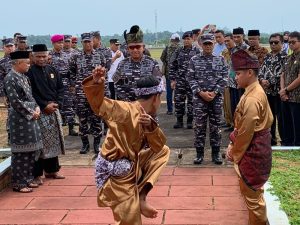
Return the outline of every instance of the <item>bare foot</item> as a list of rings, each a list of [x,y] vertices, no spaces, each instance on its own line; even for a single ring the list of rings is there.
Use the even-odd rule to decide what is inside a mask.
[[[144,200],[140,199],[140,208],[142,215],[143,215],[148,218],[156,218],[158,214],[158,211]]]

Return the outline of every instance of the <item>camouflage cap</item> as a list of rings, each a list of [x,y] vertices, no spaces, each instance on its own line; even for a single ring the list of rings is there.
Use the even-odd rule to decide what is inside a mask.
[[[82,33],[81,36],[81,40],[84,41],[91,41],[93,37],[92,33]]]
[[[27,36],[19,35],[18,37],[17,35],[17,40],[20,42],[26,42],[27,40]]]
[[[93,36],[94,37],[101,37],[100,32],[101,31],[93,31],[91,32]]]
[[[14,40],[11,38],[7,38],[2,40],[3,46],[10,46],[14,45]]]
[[[135,26],[132,26],[129,32],[130,33],[126,33],[126,31],[124,31],[124,36],[126,40],[127,45],[128,44],[133,43],[143,43],[143,33],[139,26],[137,25],[133,25]]]
[[[214,43],[215,39],[215,36],[213,34],[209,33],[205,34],[204,34],[200,36],[200,39],[202,43],[206,43],[209,42]]]
[[[71,41],[72,35],[64,35],[64,41]]]
[[[183,39],[187,38],[188,37],[192,37],[193,35],[192,31],[187,31],[183,33],[182,38]]]

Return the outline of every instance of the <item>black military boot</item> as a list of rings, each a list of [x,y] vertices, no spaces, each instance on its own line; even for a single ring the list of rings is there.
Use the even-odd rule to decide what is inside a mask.
[[[191,116],[190,115],[187,119],[187,129],[192,129],[193,127],[193,117]]]
[[[197,155],[195,159],[194,160],[194,164],[201,164],[203,162],[204,156],[204,147],[197,147],[196,150]]]
[[[101,136],[97,136],[99,137],[94,137],[94,141],[93,145],[95,154],[98,154],[99,152],[100,146]]]
[[[74,125],[73,124],[69,124],[68,128],[69,126],[69,136],[78,136],[78,134],[74,129]]]
[[[177,121],[175,125],[173,127],[174,129],[183,128],[183,117],[177,117]]]
[[[212,147],[212,162],[213,162],[218,165],[221,165],[223,163],[220,152],[220,147],[218,146],[214,146],[216,147]]]
[[[88,137],[81,137],[82,143],[83,144],[81,150],[80,149],[80,154],[85,154],[89,152],[90,147]]]

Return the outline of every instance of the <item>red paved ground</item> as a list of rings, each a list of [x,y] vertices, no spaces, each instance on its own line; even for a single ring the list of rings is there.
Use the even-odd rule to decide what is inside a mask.
[[[243,225],[247,225],[247,212],[243,201],[240,195],[236,176],[233,168],[183,168],[167,167],[153,190],[150,194],[148,199],[159,211],[159,216],[155,220],[143,218],[143,224],[166,224],[170,225],[175,224],[180,225],[195,224]],[[96,189],[94,183],[93,172],[93,168],[64,167],[61,172],[66,176],[66,180],[55,180],[45,179],[44,185],[28,194],[20,194],[7,189],[0,194],[0,224],[97,224],[101,225],[114,224],[113,218],[110,209],[106,208],[98,208],[96,201]]]

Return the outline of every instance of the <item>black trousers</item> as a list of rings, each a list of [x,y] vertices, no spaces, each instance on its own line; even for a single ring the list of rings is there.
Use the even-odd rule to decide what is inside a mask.
[[[268,101],[274,118],[273,123],[271,127],[271,133],[272,137],[271,142],[272,145],[277,145],[276,132],[276,121],[278,124],[278,128],[279,134],[281,139],[283,139],[284,134],[283,127],[283,121],[281,109],[281,100],[279,95],[274,96],[270,95],[267,95]]]
[[[39,160],[35,162],[34,175],[34,177],[43,176],[43,172],[45,171],[47,173],[54,173],[59,171],[60,170],[59,159],[58,161],[58,156],[55,156],[57,157],[45,159],[39,158]]]
[[[238,104],[240,99],[244,92],[244,89],[238,89],[229,87],[231,88],[229,88],[230,94],[231,108],[232,116],[234,116],[234,113],[236,108]]]
[[[282,138],[282,145],[287,146],[300,146],[300,103],[290,102],[282,102],[282,115],[284,119],[283,125],[284,135]]]

